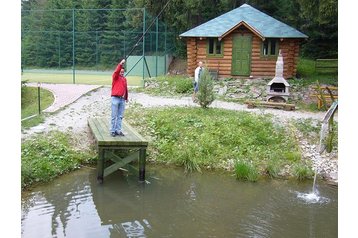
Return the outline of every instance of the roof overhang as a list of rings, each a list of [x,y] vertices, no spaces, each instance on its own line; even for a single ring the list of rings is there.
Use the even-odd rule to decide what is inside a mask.
[[[256,35],[263,41],[265,40],[265,37],[257,30],[244,21],[242,21],[240,22],[229,30],[219,37],[220,42],[224,37],[225,37],[241,26],[244,26],[254,33]]]

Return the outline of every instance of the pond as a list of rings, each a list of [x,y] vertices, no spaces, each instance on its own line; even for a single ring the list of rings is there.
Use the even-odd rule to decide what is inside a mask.
[[[287,180],[267,180],[254,183],[239,181],[226,172],[209,172],[185,174],[182,169],[147,165],[146,183],[138,183],[138,175],[119,171],[107,177],[102,185],[96,182],[96,169],[84,168],[63,176],[48,184],[39,186],[31,191],[22,193],[21,233],[23,237],[123,237],[291,237],[338,237],[338,187],[317,181],[316,188],[318,192],[312,194],[312,181],[302,182]]]

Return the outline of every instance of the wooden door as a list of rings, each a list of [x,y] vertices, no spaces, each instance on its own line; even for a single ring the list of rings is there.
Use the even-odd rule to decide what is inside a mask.
[[[251,72],[251,62],[252,40],[252,36],[246,35],[239,35],[237,34],[233,36],[232,62],[232,64],[231,71],[232,75],[243,76],[249,76]]]

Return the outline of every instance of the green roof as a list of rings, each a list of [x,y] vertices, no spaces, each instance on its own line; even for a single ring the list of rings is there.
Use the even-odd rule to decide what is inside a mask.
[[[192,29],[181,34],[180,37],[221,37],[231,30],[232,30],[241,23],[245,23],[247,25],[253,30],[257,32],[261,37],[266,38],[308,38],[308,36],[282,22],[281,22],[262,12],[254,8],[247,4],[244,4],[239,7],[231,11],[217,17]]]

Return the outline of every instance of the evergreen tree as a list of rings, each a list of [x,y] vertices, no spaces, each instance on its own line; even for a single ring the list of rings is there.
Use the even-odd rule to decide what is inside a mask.
[[[98,56],[98,33],[97,29],[100,28],[99,19],[100,15],[99,11],[93,10],[91,9],[98,9],[99,7],[98,2],[94,1],[88,1],[82,0],[80,5],[81,9],[76,11],[76,56],[76,60],[79,65],[86,66],[93,66],[97,64]]]
[[[301,10],[299,15],[302,19],[302,24],[301,28],[309,37],[306,43],[303,45],[302,50],[303,55],[307,57],[318,58],[338,58],[338,0],[298,0],[299,5]]]
[[[213,90],[214,89],[214,85],[212,77],[208,70],[209,69],[203,68],[203,71],[200,77],[199,82],[199,90],[197,96],[198,102],[202,108],[206,108],[213,102],[215,98]]]
[[[103,35],[101,42],[101,63],[105,65],[111,66],[119,62],[119,60],[125,56],[124,47],[124,34],[126,30],[124,26],[125,18],[124,12],[128,2],[127,0],[112,0],[110,7],[112,10],[109,11],[107,16],[108,16],[106,24],[106,30]],[[121,10],[114,10],[119,9]]]

